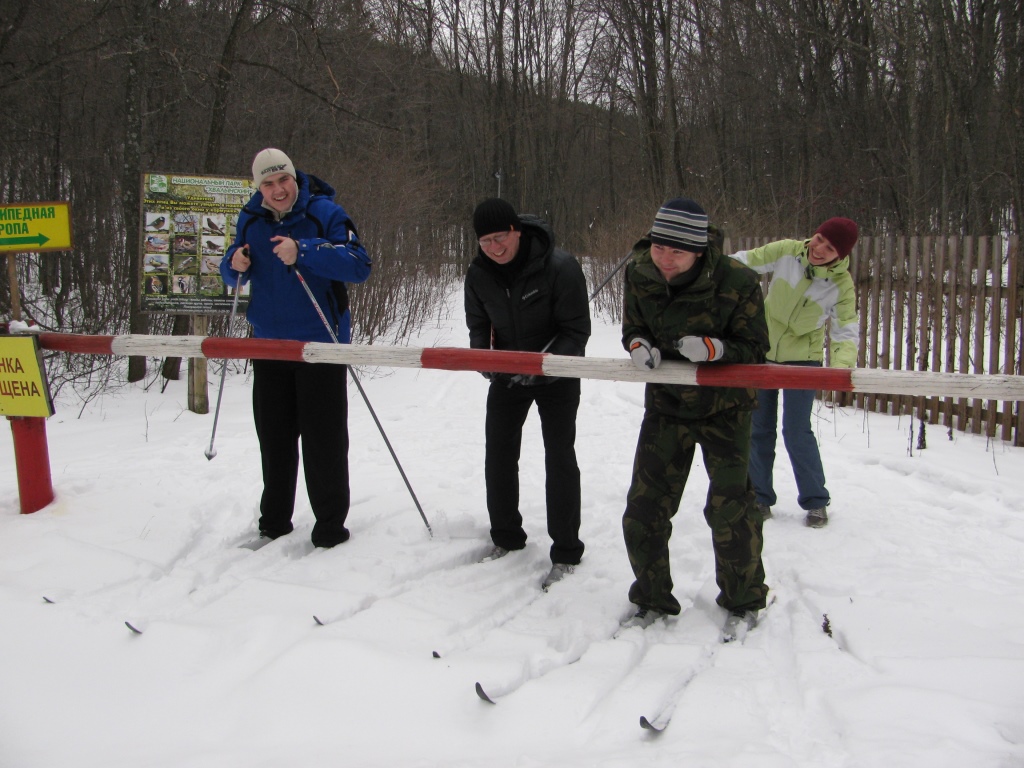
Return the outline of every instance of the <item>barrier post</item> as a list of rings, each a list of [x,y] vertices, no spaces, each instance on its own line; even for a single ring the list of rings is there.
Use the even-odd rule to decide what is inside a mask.
[[[54,500],[45,426],[45,418],[37,417],[9,416],[8,419],[11,423],[18,482],[21,514],[30,514],[48,505]]]

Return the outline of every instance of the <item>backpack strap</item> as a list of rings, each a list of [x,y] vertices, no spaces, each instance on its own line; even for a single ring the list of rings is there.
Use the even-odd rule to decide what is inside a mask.
[[[331,291],[329,297],[333,299],[331,308],[335,315],[335,324],[340,327],[341,319],[350,306],[346,282],[337,280],[331,280]],[[324,238],[325,230],[322,222],[316,217],[307,213],[307,218],[315,224],[318,237]],[[358,237],[351,219],[346,218],[346,228]]]

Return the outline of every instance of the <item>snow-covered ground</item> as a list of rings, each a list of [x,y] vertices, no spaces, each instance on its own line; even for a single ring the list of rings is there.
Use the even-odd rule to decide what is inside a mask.
[[[765,563],[774,603],[743,644],[720,645],[709,533],[701,515],[707,483],[699,457],[675,524],[671,563],[683,614],[670,622],[612,636],[631,609],[625,594],[632,579],[619,528],[642,409],[642,384],[584,381],[577,444],[583,478],[585,560],[575,574],[543,594],[539,583],[548,568],[543,508],[543,451],[535,412],[528,422],[521,468],[528,548],[494,563],[476,563],[488,546],[483,480],[483,410],[487,384],[474,372],[362,370],[361,379],[434,529],[430,537],[356,389],[351,387],[352,540],[330,551],[312,550],[310,507],[300,486],[295,533],[254,553],[237,546],[253,534],[261,485],[247,377],[228,376],[213,461],[204,458],[213,418],[188,412],[184,379],[160,391],[132,386],[83,404],[65,400],[47,426],[56,503],[32,515],[19,515],[12,440],[0,440],[0,765],[4,768],[211,768],[299,766],[815,766],[1024,767],[1024,451],[932,426],[927,451],[912,451],[911,420],[822,407],[817,420],[833,504],[828,528],[805,529],[784,450],[775,473],[781,500],[765,529]],[[412,344],[465,346],[462,314],[457,299]],[[616,326],[597,320],[589,354],[621,358]],[[671,725],[660,735],[641,729],[639,718],[672,714]],[[486,704],[473,691],[477,681],[498,703]]]

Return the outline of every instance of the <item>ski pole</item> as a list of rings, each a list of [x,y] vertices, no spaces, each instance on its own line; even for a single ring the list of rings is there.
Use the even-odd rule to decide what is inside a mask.
[[[390,442],[381,423],[376,414],[353,368],[349,365],[348,370],[392,457],[394,462],[431,537],[433,533],[422,507]],[[298,268],[295,266],[295,273],[334,343],[341,344],[322,309]]]
[[[214,442],[218,421],[225,380],[228,359],[224,359],[220,381],[209,447],[204,453],[207,459],[210,460],[216,456],[216,451],[214,447]],[[228,327],[229,334],[236,316],[243,272],[240,274],[236,283],[234,297]],[[243,253],[248,256],[248,246],[243,246]]]
[[[601,291],[613,278],[632,256],[632,251],[630,251],[614,268],[595,289],[590,296],[588,300],[588,303],[593,301]]]
[[[614,268],[592,292],[588,299],[588,304],[593,302],[602,290],[613,278],[632,256],[631,250]],[[545,346],[541,351],[542,354],[547,351],[557,338],[556,334]]]
[[[614,267],[594,290],[588,298],[588,304],[592,303],[602,290],[613,278],[632,256],[632,250]],[[510,387],[514,384],[520,383],[530,377],[524,374],[516,374],[509,382],[508,386]],[[546,353],[551,346],[558,337],[558,333],[540,350],[540,354]]]

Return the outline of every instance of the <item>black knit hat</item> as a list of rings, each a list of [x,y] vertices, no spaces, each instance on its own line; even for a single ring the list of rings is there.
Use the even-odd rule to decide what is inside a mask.
[[[478,238],[498,232],[521,229],[521,223],[515,211],[509,203],[499,198],[490,198],[480,203],[476,208],[473,215],[473,225]]]
[[[693,252],[702,251],[708,244],[708,216],[702,207],[693,200],[685,198],[675,198],[663,203],[656,216],[649,237],[652,243]]]

